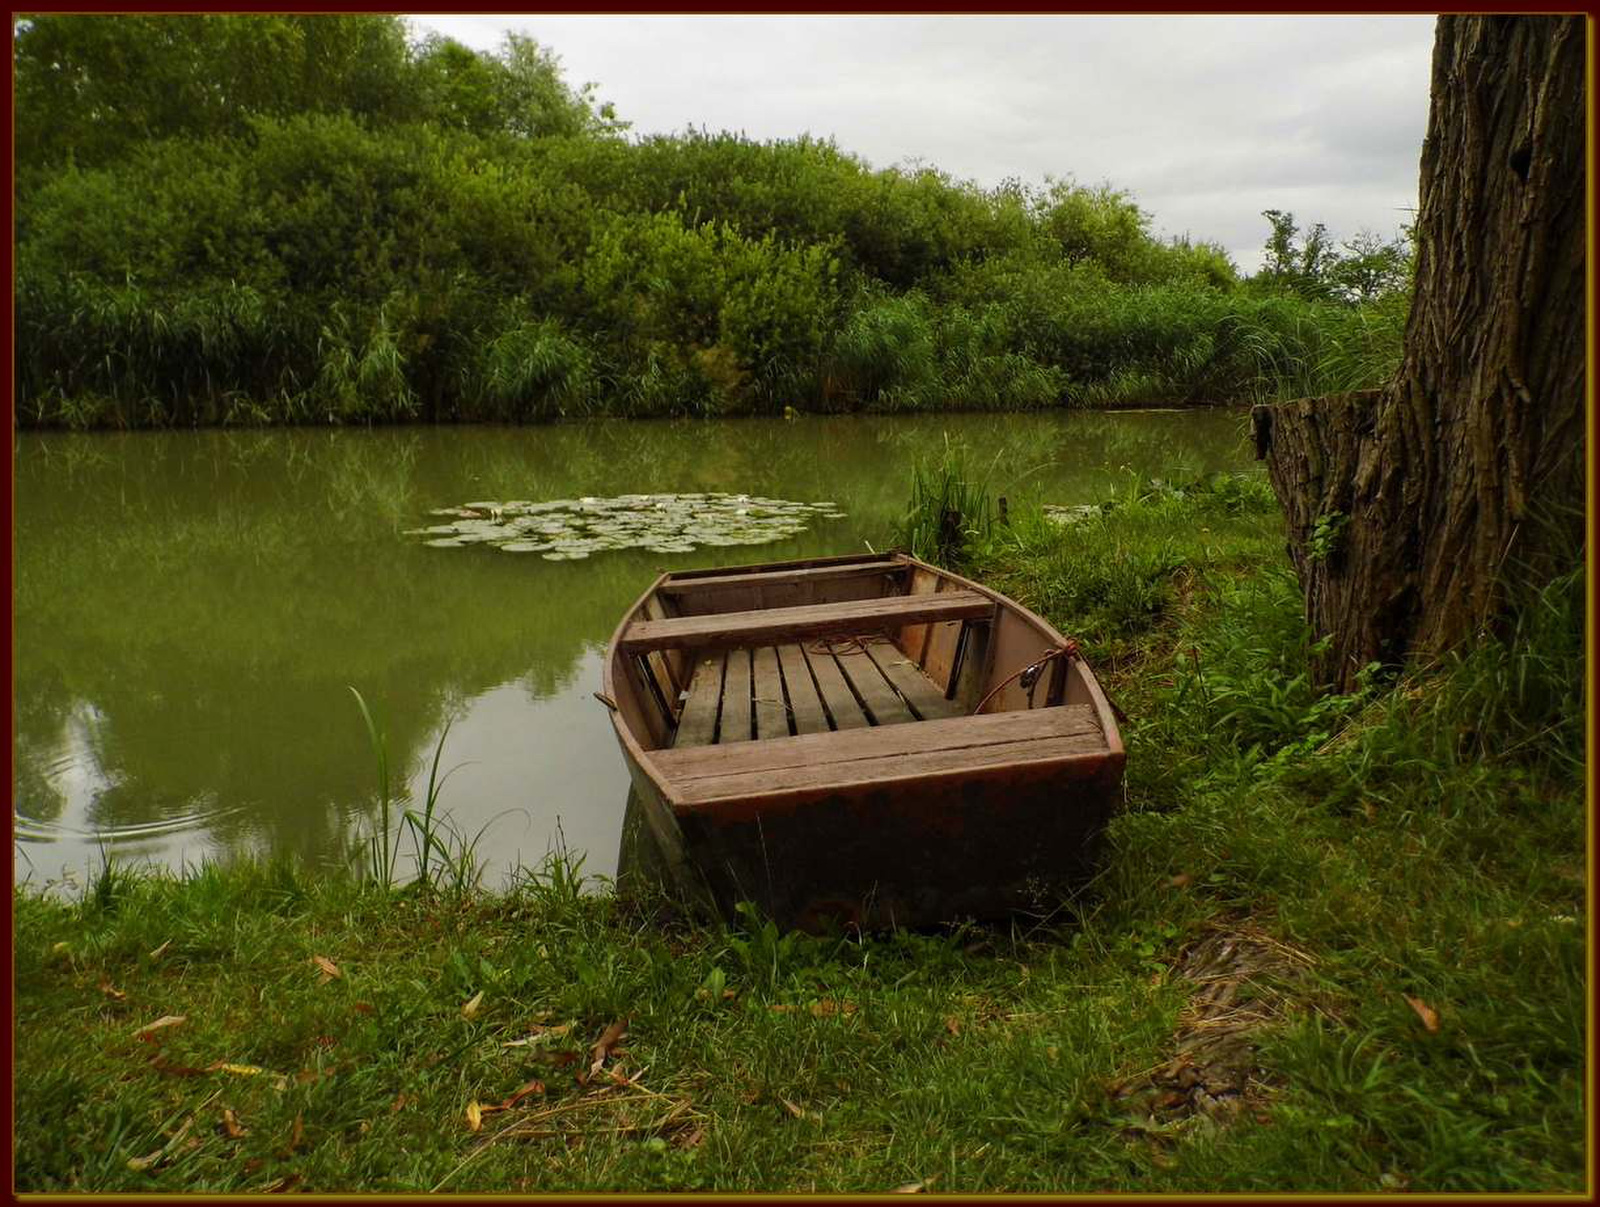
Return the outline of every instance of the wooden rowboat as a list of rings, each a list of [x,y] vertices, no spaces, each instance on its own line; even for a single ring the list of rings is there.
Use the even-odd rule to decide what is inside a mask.
[[[1042,619],[990,589],[902,554],[889,553],[662,574],[618,624],[604,665],[604,692],[646,825],[673,880],[726,913],[746,900],[783,925],[817,930],[829,918],[862,927],[915,926],[1028,908],[1053,886],[1081,879],[1091,868],[1098,837],[1120,790],[1125,752],[1109,702],[1075,647]]]

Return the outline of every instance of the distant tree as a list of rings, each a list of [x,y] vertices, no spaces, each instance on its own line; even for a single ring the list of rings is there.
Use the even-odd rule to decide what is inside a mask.
[[[395,117],[405,102],[408,55],[404,24],[392,16],[204,15],[32,15],[13,21],[16,161],[24,171],[72,162],[84,168],[119,158],[132,146],[167,137],[229,137],[245,134],[252,115],[285,116],[304,111],[347,112],[360,118]]]
[[[1416,278],[1400,370],[1387,388],[1257,408],[1256,442],[1288,516],[1290,551],[1305,593],[1308,621],[1326,643],[1319,671],[1331,685],[1350,686],[1364,664],[1435,655],[1492,628],[1509,613],[1515,581],[1537,584],[1573,566],[1582,557],[1585,513],[1585,20],[1580,16],[1446,16],[1437,21],[1429,126],[1422,152]]]
[[[592,84],[573,90],[562,77],[559,57],[530,37],[509,33],[498,53],[478,52],[452,39],[430,35],[416,50],[414,79],[419,116],[444,127],[485,135],[503,132],[526,138],[620,132],[627,124],[618,121],[610,104],[595,106]]]
[[[1342,253],[1333,257],[1327,276],[1336,293],[1345,300],[1358,303],[1374,301],[1385,295],[1408,287],[1414,266],[1409,245],[1402,237],[1386,241],[1372,231],[1363,230],[1342,245]]]
[[[1288,291],[1311,300],[1323,300],[1333,293],[1329,272],[1336,258],[1331,249],[1325,224],[1317,222],[1302,234],[1292,212],[1269,209],[1262,212],[1272,227],[1264,248],[1263,266],[1254,280],[1270,289]]]

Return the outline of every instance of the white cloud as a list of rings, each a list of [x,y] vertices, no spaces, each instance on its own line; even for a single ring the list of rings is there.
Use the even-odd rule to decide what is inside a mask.
[[[1259,17],[945,16],[532,16],[412,17],[418,32],[437,31],[483,50],[497,46],[508,29],[528,34],[560,55],[570,83],[592,81],[640,135],[701,127],[739,131],[756,140],[825,136],[879,167],[915,159],[989,187],[1010,176],[1037,184],[1048,175],[1095,183],[1105,180],[1132,193],[1163,232],[1219,242],[1252,271],[1266,233],[1263,208],[1292,209],[1303,224],[1321,220],[1338,239],[1368,227],[1388,236],[1407,220],[1416,197],[1418,156],[1426,122],[1433,18],[1408,16]]]

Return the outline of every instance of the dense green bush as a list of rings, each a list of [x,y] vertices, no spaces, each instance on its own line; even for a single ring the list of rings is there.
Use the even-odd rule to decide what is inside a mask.
[[[1370,248],[1344,262],[1324,247],[1295,248],[1293,223],[1273,225],[1282,267],[1243,284],[1221,249],[1153,237],[1149,217],[1122,191],[1064,181],[983,189],[926,167],[875,169],[825,140],[772,141],[695,131],[628,142],[609,108],[563,82],[555,55],[522,37],[487,55],[438,37],[414,44],[390,17],[39,17],[19,22],[15,53],[19,130],[16,264],[16,414],[19,424],[116,425],[484,419],[534,420],[588,413],[700,415],[798,410],[1021,408],[1214,401],[1371,384],[1396,363],[1407,297],[1392,288],[1357,306],[1351,299],[1393,277],[1393,247]]]

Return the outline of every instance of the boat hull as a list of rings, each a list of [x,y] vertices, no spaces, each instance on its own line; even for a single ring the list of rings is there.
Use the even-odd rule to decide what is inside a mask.
[[[829,790],[775,807],[723,810],[674,807],[636,761],[630,759],[630,774],[648,832],[675,888],[689,899],[731,919],[739,902],[750,902],[781,926],[817,932],[834,924],[862,929],[923,926],[1045,908],[1092,875],[1104,827],[1120,794],[1123,759],[1087,756],[1069,766],[999,767],[912,785],[879,783]]]

